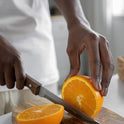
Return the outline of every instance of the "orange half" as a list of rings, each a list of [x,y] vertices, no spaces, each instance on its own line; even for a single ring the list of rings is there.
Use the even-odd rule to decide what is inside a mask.
[[[62,105],[54,104],[45,104],[43,105],[32,107],[28,109],[27,109],[20,113],[16,116],[16,119],[19,124],[60,124],[61,121],[63,117],[64,111],[64,107]]]
[[[103,96],[101,96],[100,92],[96,90],[95,89],[92,85],[91,79],[89,77],[83,76],[75,76],[70,78],[69,78],[64,84],[62,88],[62,99],[69,103],[86,114],[91,117],[93,118],[98,114],[102,107],[103,103]]]

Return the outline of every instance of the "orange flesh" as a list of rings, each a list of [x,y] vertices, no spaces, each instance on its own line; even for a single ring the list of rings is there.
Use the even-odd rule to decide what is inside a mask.
[[[64,100],[77,108],[88,115],[93,118],[97,115],[101,108],[103,103],[103,98],[99,92],[94,89],[91,83],[92,83],[90,79],[88,77],[80,76],[75,76],[67,80],[63,86],[62,91],[62,97]]]
[[[19,119],[26,120],[31,120],[35,119],[42,118],[49,116],[52,114],[53,114],[59,111],[61,108],[60,106],[57,106],[53,104],[54,105],[46,105],[38,106],[28,109],[28,111],[24,111],[21,115],[20,113]]]

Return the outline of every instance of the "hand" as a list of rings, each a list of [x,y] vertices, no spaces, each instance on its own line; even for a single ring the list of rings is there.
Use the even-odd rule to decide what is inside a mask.
[[[4,85],[6,84],[9,89],[13,88],[15,84],[15,80],[16,82],[16,87],[19,89],[23,89],[24,85],[25,77],[23,73],[23,71],[20,58],[19,55],[19,54],[15,48],[10,44],[1,36],[0,37],[0,85]]]
[[[79,24],[69,29],[69,38],[68,43],[67,52],[69,56],[70,62],[70,73],[67,78],[71,77],[77,74],[78,74],[80,67],[80,55],[83,51],[85,48],[87,52],[90,64],[90,66],[91,78],[93,82],[93,87],[94,85],[95,89],[99,90],[103,96],[107,95],[108,89],[109,84],[113,73],[114,68],[112,55],[110,50],[108,41],[104,37],[97,33],[93,31],[90,27],[82,25],[83,24]]]

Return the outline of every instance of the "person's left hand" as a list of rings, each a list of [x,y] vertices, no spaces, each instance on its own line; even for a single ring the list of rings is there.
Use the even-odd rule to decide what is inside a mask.
[[[79,24],[69,29],[69,36],[68,43],[67,52],[69,56],[70,62],[70,73],[67,78],[71,77],[78,74],[80,67],[80,56],[84,49],[88,50],[87,51],[90,64],[91,80],[92,78],[93,86],[98,90],[102,92],[100,93],[104,96],[107,95],[108,89],[109,84],[113,73],[114,67],[113,60],[111,52],[109,48],[109,44],[105,37],[93,31],[90,27]],[[102,73],[102,78],[101,76]]]

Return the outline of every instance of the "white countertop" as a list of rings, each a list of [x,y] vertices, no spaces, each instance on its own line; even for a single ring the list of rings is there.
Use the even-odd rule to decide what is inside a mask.
[[[124,117],[124,82],[120,81],[118,75],[114,75],[112,78],[109,88],[109,91],[107,97],[105,97],[103,106],[115,112],[123,117]],[[0,124],[12,124],[12,120],[11,119],[12,113],[7,113],[9,114],[6,114],[2,116],[0,116]]]
[[[103,106],[117,113],[123,117],[124,117],[124,82],[122,82],[119,78],[117,74],[113,76],[109,87],[109,91],[107,97],[105,97]]]
[[[0,124],[12,124],[12,113],[10,113],[0,116]]]

